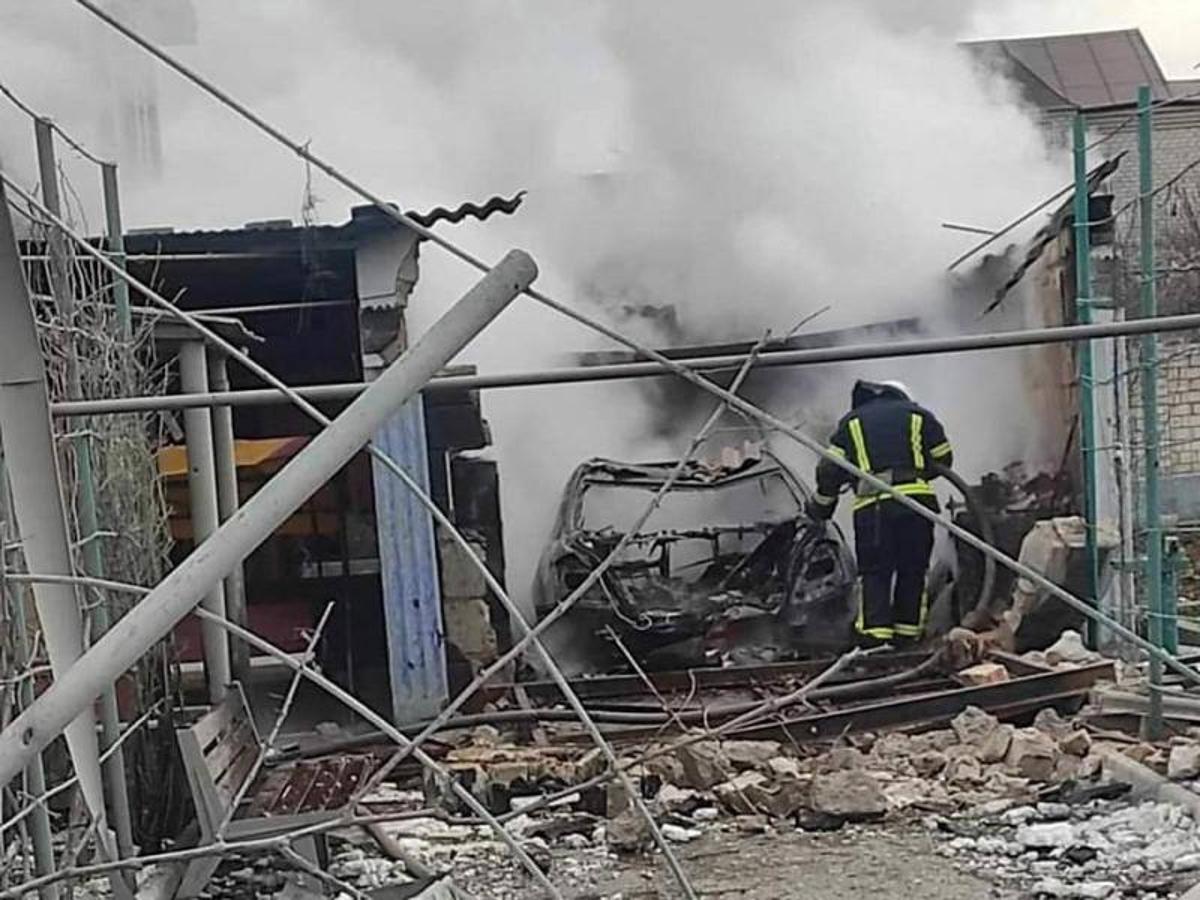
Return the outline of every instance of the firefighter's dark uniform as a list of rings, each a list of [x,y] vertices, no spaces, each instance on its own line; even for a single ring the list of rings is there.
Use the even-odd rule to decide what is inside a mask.
[[[824,458],[816,471],[817,491],[813,506],[816,515],[832,516],[841,488],[854,485],[854,526],[857,562],[861,587],[861,604],[855,625],[861,642],[867,646],[886,642],[913,643],[923,635],[927,613],[925,579],[933,544],[933,524]],[[938,502],[929,478],[929,466],[934,463],[949,467],[954,460],[942,425],[933,414],[912,401],[898,387],[861,381],[854,386],[851,410],[840,422],[831,439],[831,450],[892,485],[898,491],[937,512]]]

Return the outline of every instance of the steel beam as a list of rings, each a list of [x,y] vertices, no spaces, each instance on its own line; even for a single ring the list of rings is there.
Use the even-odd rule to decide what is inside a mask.
[[[54,739],[73,718],[89,708],[102,686],[133,665],[155,642],[163,638],[207,593],[358,452],[398,407],[411,398],[537,276],[534,261],[521,251],[511,251],[352,404],[243,505],[237,515],[194,551],[67,671],[62,672],[48,691],[0,733],[0,785],[18,775],[36,752]],[[13,241],[11,271],[19,274]],[[53,574],[61,570],[46,564],[38,569]],[[0,345],[12,341],[4,332]],[[28,343],[36,355],[36,340]]]

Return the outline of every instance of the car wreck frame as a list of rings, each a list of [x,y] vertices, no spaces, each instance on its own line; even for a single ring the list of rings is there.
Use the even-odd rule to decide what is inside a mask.
[[[807,485],[772,452],[757,447],[746,453],[727,451],[718,464],[693,460],[674,483],[662,503],[613,565],[555,628],[559,644],[582,670],[610,670],[623,660],[612,639],[615,635],[640,662],[653,669],[687,665],[763,662],[838,651],[849,643],[853,610],[854,562],[838,526],[808,517],[803,509],[812,495]],[[535,587],[535,606],[540,617],[575,589],[624,536],[623,522],[597,522],[596,499],[604,494],[659,491],[678,461],[640,464],[594,457],[578,466],[564,491],[551,540],[542,557]],[[615,519],[637,504],[617,504]],[[743,506],[728,520],[721,520],[738,502]],[[745,487],[759,486],[761,503]]]

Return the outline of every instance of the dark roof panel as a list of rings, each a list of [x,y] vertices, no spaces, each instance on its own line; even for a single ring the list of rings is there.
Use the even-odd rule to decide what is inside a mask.
[[[1011,61],[1010,71],[1020,66],[1042,82],[1046,90],[1042,92],[1030,91],[1026,83],[1026,94],[1041,106],[1050,106],[1055,96],[1062,97],[1070,105],[1085,107],[1106,106],[1133,102],[1138,85],[1149,84],[1155,99],[1163,99],[1171,95],[1162,71],[1138,29],[1128,30],[970,42],[965,44],[968,50],[994,58],[999,55]]]

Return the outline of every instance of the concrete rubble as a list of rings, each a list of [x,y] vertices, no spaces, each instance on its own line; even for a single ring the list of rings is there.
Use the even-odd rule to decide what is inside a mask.
[[[922,823],[955,865],[1019,893],[1011,896],[1080,898],[1175,896],[1200,878],[1200,833],[1187,813],[1175,806],[1129,799],[1126,786],[1102,781],[1102,754],[1119,750],[1182,776],[1194,770],[1198,743],[1184,738],[1164,748],[1130,742],[1113,746],[1048,710],[1023,727],[1001,722],[983,710],[968,708],[946,727],[913,734],[898,732],[852,735],[836,746],[802,748],[773,741],[698,741],[631,768],[635,783],[650,806],[666,840],[681,847],[713,840],[734,841],[765,834],[819,834],[839,830],[868,841],[871,829]],[[476,731],[447,753],[446,764],[498,813],[515,813],[508,826],[532,857],[565,889],[587,897],[617,868],[654,849],[648,827],[614,783],[569,794],[569,788],[603,772],[594,752],[569,745],[523,746],[490,729]],[[529,881],[486,827],[418,818],[384,826],[408,854],[435,872],[454,872],[455,883],[473,897],[524,897]],[[329,872],[365,891],[412,880],[403,863],[384,859],[365,837],[348,832],[337,834]],[[427,781],[423,791],[392,792],[415,810],[432,802],[447,809],[444,789]],[[548,807],[534,808],[541,796],[556,792],[566,795]],[[666,745],[624,747],[628,759]]]

